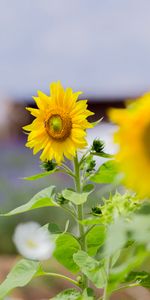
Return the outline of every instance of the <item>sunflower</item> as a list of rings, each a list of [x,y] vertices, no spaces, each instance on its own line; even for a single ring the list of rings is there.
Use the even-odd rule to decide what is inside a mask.
[[[86,129],[93,127],[92,124],[87,121],[87,117],[94,114],[87,109],[87,100],[77,101],[79,96],[83,92],[79,92],[73,93],[71,88],[64,89],[59,81],[51,84],[50,87],[50,96],[46,95],[40,91],[38,91],[38,97],[33,97],[36,103],[37,108],[27,108],[35,118],[33,122],[29,125],[23,127],[25,130],[30,132],[28,136],[28,140],[26,146],[33,149],[33,154],[35,154],[41,150],[42,150],[40,158],[43,161],[48,161],[54,159],[59,165],[64,160],[64,156],[69,159],[73,159],[76,154],[77,148],[81,149],[87,146],[86,135]]]
[[[108,113],[111,120],[120,126],[114,137],[116,142],[119,144],[119,149],[116,158],[119,164],[121,170],[124,175],[124,182],[128,188],[132,189],[139,194],[139,196],[143,198],[150,197],[150,93],[145,93],[142,97],[138,99],[133,102],[129,102],[126,109],[110,109]]]

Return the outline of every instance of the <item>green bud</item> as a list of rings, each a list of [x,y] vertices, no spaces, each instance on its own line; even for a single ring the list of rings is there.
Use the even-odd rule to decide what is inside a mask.
[[[68,202],[68,200],[63,197],[61,193],[57,193],[56,199],[57,201],[60,205],[67,204]]]
[[[55,169],[57,165],[56,163],[51,160],[47,161],[46,161],[41,164],[42,168],[46,171],[51,171]]]
[[[85,158],[84,163],[82,166],[82,170],[83,169],[88,173],[90,173],[95,170],[96,163],[95,160],[94,160],[92,155],[89,155]]]
[[[78,275],[76,279],[80,286],[83,284],[82,276],[79,275],[79,277]]]
[[[93,141],[92,150],[98,153],[100,153],[104,151],[104,147],[105,145],[103,141],[99,139],[96,139]]]
[[[92,210],[92,214],[97,216],[102,214],[102,210],[101,210],[100,206],[95,206],[97,207],[93,207]]]

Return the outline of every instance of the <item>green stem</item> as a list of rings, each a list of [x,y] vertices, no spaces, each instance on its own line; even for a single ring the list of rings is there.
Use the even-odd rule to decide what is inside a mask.
[[[84,237],[88,236],[87,235],[96,225],[95,224],[93,225],[89,228],[88,227],[87,231],[84,232]]]
[[[89,153],[91,149],[90,148],[88,149],[87,150],[82,157],[79,163],[79,166],[81,166],[88,153]]]
[[[75,177],[74,173],[72,171],[69,167],[64,164],[62,164],[62,166],[66,174],[67,173],[69,176],[74,177]],[[62,171],[63,171],[63,170],[62,169]]]
[[[77,220],[77,218],[71,210],[66,207],[63,207],[62,205],[62,209],[63,209],[72,216],[72,219],[73,217],[76,222]]]
[[[133,283],[128,285],[122,286],[121,286],[118,288],[112,291],[112,293],[120,291],[126,289],[140,286],[140,285],[139,281],[138,283]]]
[[[107,289],[107,284],[104,289],[104,292],[102,300],[108,300]]]
[[[81,246],[82,250],[86,251],[86,247],[85,234],[83,225],[81,223],[77,224],[79,225],[80,241]],[[83,205],[78,205],[77,210],[78,208],[78,220],[81,221],[83,220]]]
[[[80,168],[77,155],[76,153],[76,157],[74,159],[74,165],[75,177],[74,181],[77,194],[82,192],[80,180]],[[86,251],[86,240],[85,236],[84,227],[79,221],[78,223],[79,229],[79,233],[80,237],[79,238],[81,246],[81,249],[84,251]],[[83,205],[78,205],[77,208],[78,220],[81,221],[82,221],[84,217],[83,214]],[[88,285],[88,281],[87,277],[83,274],[82,276],[83,280],[83,288],[86,288]]]
[[[79,286],[79,283],[76,281],[64,275],[55,273],[47,272],[42,272],[41,276],[49,276],[58,278],[66,280],[77,286]]]
[[[106,284],[104,289],[103,298],[101,299],[105,300],[108,300],[109,298],[108,292],[107,291],[108,287],[108,283],[109,271],[110,259],[108,256],[106,263],[106,277],[107,275]]]

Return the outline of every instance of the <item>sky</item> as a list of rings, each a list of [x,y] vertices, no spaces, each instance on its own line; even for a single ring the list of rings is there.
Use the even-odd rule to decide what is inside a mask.
[[[65,87],[70,86],[75,90],[83,90],[86,95],[98,97],[105,97],[134,96],[150,90],[150,0],[49,0],[27,0],[23,1],[17,0],[0,0],[0,67],[1,71],[0,80],[0,94],[22,99],[36,94],[37,89],[39,89],[49,94],[49,83],[60,79]]]

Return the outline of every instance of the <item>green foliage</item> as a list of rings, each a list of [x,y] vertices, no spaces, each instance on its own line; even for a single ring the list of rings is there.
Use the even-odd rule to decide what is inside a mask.
[[[82,165],[82,170],[86,173],[92,174],[95,170],[96,162],[93,158],[93,155],[89,155],[85,157]]]
[[[122,195],[120,193],[116,192],[114,195],[110,195],[109,199],[107,199],[103,198],[103,204],[101,205],[97,205],[93,214],[93,209],[92,207],[92,212],[93,216],[88,219],[83,220],[82,224],[86,225],[90,225],[103,224],[108,225],[106,224],[114,223],[114,221],[121,217],[128,217],[132,212],[137,211],[141,207],[141,203],[137,202],[137,198],[128,193],[126,193]],[[100,212],[100,214],[96,214],[96,212]]]
[[[63,197],[62,193],[57,193],[56,198],[56,200],[59,205],[63,205],[68,203],[68,200]]]
[[[111,264],[111,267],[109,273],[108,285],[108,289],[110,293],[120,285],[120,283],[131,281],[136,281],[133,283],[137,283],[137,278],[131,277],[132,271],[142,265],[145,260],[150,254],[150,219],[148,215],[143,215],[132,213],[134,214],[129,214],[127,218],[120,217],[114,224],[110,224],[107,234],[105,245],[104,255],[109,257],[109,258],[113,257],[119,251],[118,259],[120,255],[119,263],[115,264]],[[149,278],[148,276],[143,278],[146,278],[145,285],[148,284]],[[139,285],[144,285],[144,281],[139,281]]]
[[[79,268],[73,259],[73,254],[77,252],[80,248],[80,244],[79,243],[71,234],[65,233],[60,235],[59,235],[56,241],[56,247],[54,253],[54,257],[64,266],[69,270],[75,273],[79,271]]]
[[[0,215],[5,216],[9,216],[25,212],[30,211],[34,209],[40,208],[42,207],[59,206],[53,199],[53,197],[55,193],[55,186],[51,186],[42,190],[32,197],[30,201],[27,203],[7,213],[3,214]]]
[[[58,234],[62,233],[62,232],[57,224],[53,223],[49,223],[51,224],[48,224],[48,230],[49,230],[51,234]]]
[[[52,174],[59,171],[58,170],[56,167],[55,169],[54,169],[50,171],[48,171],[41,173],[36,174],[28,177],[25,177],[22,179],[32,181],[33,180],[37,180],[43,178]]]
[[[97,288],[103,288],[106,282],[106,274],[104,268],[104,267],[101,262],[97,261],[93,258],[89,256],[86,252],[79,250],[81,251],[79,251],[73,255],[73,258],[75,262],[80,268],[83,273],[84,274],[94,283]]]
[[[97,156],[107,158],[111,158],[114,156],[112,155],[111,155],[105,152],[104,149],[105,145],[104,141],[101,140],[97,138],[97,139],[94,140],[91,148],[91,152],[90,152],[93,157],[94,155]]]
[[[134,214],[132,216],[131,214],[129,219],[125,219],[121,218],[116,221],[115,223],[110,225],[108,230],[106,242],[106,250],[109,255],[113,255],[116,251],[120,249],[127,244],[127,242],[131,241],[135,241],[136,243],[136,247],[139,245],[146,245],[145,252],[150,250],[150,220],[149,216],[145,216]]]
[[[111,161],[108,161],[102,165],[100,167],[96,173],[90,178],[90,180],[96,183],[106,184],[110,183],[114,183],[117,182],[118,178],[118,169],[116,164],[114,160],[109,160]]]
[[[80,292],[74,289],[68,289],[60,293],[55,297],[51,298],[53,300],[80,300],[81,298],[80,299],[81,295]]]
[[[105,226],[101,225],[96,225],[98,226],[94,226],[88,233],[86,237],[87,246],[88,250],[88,254],[92,256],[94,256],[99,248],[104,244],[106,234],[106,230]]]
[[[87,192],[79,193],[73,191],[69,189],[66,189],[62,191],[62,193],[63,197],[69,201],[70,201],[75,204],[78,205],[80,205],[86,202],[89,195],[93,190],[93,189]]]
[[[87,185],[83,186],[83,192],[87,192],[90,193],[94,191],[94,185],[92,184],[85,184]]]
[[[86,288],[88,289],[85,289],[79,300],[94,300],[95,299],[93,291],[91,288]]]
[[[6,279],[0,286],[0,295],[1,299],[14,288],[26,285],[33,277],[45,275],[60,277],[67,279],[82,289],[80,290],[70,289],[62,292],[52,299],[60,300],[92,300],[96,299],[92,290],[87,288],[86,283],[87,277],[95,287],[107,289],[108,296],[122,285],[141,285],[145,287],[150,287],[150,274],[143,272],[135,272],[150,254],[150,205],[138,203],[136,197],[126,193],[122,195],[117,192],[108,199],[100,199],[104,202],[95,206],[91,211],[86,213],[89,218],[83,219],[83,209],[82,205],[87,202],[89,194],[94,190],[94,185],[87,182],[90,180],[97,183],[104,184],[118,184],[120,179],[118,170],[115,160],[106,161],[95,173],[95,162],[93,158],[94,155],[110,158],[112,156],[104,152],[104,146],[103,142],[99,140],[95,140],[92,147],[87,150],[79,162],[77,156],[75,159],[74,171],[67,166],[63,166],[63,172],[65,172],[73,177],[75,184],[82,193],[70,189],[66,189],[56,195],[54,186],[49,187],[44,189],[38,193],[27,203],[3,215],[8,216],[15,215],[24,212],[43,207],[50,207],[52,206],[62,208],[71,214],[72,217],[77,221],[79,228],[79,234],[77,237],[67,232],[69,225],[69,219],[63,227],[62,231],[57,224],[53,223],[45,225],[53,236],[56,246],[53,254],[57,261],[73,273],[80,272],[77,280],[71,280],[67,277],[59,274],[43,272],[38,262],[23,260],[14,267]],[[35,180],[52,174],[60,170],[53,162],[45,162],[44,167],[47,172],[24,178],[30,180]]]
[[[121,283],[124,283],[124,281],[128,274],[130,274],[131,271],[141,266],[145,259],[149,254],[144,247],[136,246],[128,250],[127,256],[124,260],[124,261],[117,266],[111,269],[110,269],[108,281],[108,290],[111,292],[117,288],[118,288]]]
[[[96,156],[110,159],[113,158],[113,155],[103,152],[99,153],[91,151],[91,154],[94,156]]]
[[[129,215],[130,214],[135,211],[139,208],[141,204],[138,201],[137,203],[137,199],[133,194],[133,196],[129,193],[121,194],[117,192],[113,195],[110,195],[109,199],[107,200],[103,198],[104,203],[105,204],[101,206],[102,214],[102,218],[104,223],[112,223],[117,219],[120,217],[128,217]]]
[[[94,127],[98,125],[103,119],[103,117],[94,122],[91,122],[92,126]]]
[[[13,289],[18,287],[22,287],[28,284],[31,280],[31,279],[37,275],[38,275],[38,271],[40,270],[40,266],[39,262],[28,260],[22,259],[24,260],[19,261],[12,269],[5,280],[1,283],[0,288],[0,299],[2,299],[3,300],[6,295]]]
[[[142,286],[146,288],[150,288],[150,273],[144,272],[145,271],[140,272],[141,271],[137,272],[133,272],[129,273],[127,277],[125,279],[125,283],[132,283],[132,282],[138,285]]]

